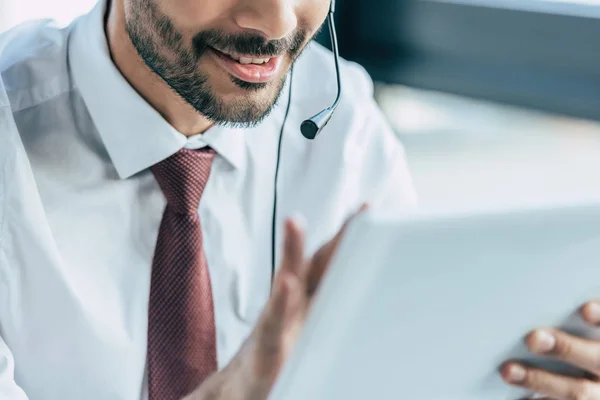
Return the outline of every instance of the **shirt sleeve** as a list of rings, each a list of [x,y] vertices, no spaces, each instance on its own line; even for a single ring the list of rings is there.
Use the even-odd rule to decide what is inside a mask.
[[[4,143],[6,146],[0,146],[0,259],[2,256],[2,229],[5,211],[4,196],[7,177],[5,172],[7,167],[7,160],[11,153],[10,139],[14,133],[14,125],[12,122],[12,115],[1,77],[0,75],[0,143]],[[27,400],[28,398],[22,389],[16,384],[14,376],[15,367],[14,362],[14,358],[10,350],[2,338],[0,336],[0,399],[11,400]]]
[[[352,141],[364,156],[360,165],[361,188],[372,210],[389,214],[405,214],[415,209],[418,202],[417,196],[407,160],[406,151],[398,136],[394,131],[374,98],[374,84],[367,72],[363,67],[355,63],[347,63],[345,71],[346,75],[346,98],[352,105],[351,109],[347,111],[348,115],[352,114],[354,123]]]
[[[373,97],[372,92],[368,99],[362,106],[366,113],[363,128],[361,132],[366,138],[365,147],[370,148],[369,154],[365,164],[370,170],[367,177],[373,187],[372,195],[370,202],[372,209],[386,213],[397,214],[404,214],[417,208],[418,200],[405,149],[398,136],[389,123]]]
[[[415,189],[403,146],[398,142],[393,151],[388,163],[384,167],[383,179],[371,202],[372,206],[375,210],[394,214],[405,213],[416,209],[418,205],[418,197]]]

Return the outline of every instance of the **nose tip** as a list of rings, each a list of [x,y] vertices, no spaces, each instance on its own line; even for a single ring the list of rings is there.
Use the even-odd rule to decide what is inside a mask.
[[[236,24],[246,32],[262,36],[266,40],[275,40],[284,38],[290,35],[297,27],[297,18],[291,1],[286,0],[264,1],[253,0],[251,4],[243,10],[239,11],[235,17]]]

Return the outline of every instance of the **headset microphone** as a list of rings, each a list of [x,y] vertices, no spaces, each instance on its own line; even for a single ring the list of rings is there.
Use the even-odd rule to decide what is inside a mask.
[[[337,77],[337,97],[333,105],[319,113],[310,119],[303,122],[301,126],[301,132],[306,139],[312,140],[317,136],[330,120],[338,105],[341,97],[341,78],[339,66],[339,57],[337,39],[334,22],[335,0],[331,0],[331,3],[328,18],[329,29],[332,43],[332,49],[335,59],[335,65]],[[289,115],[292,103],[293,71],[294,66],[292,64],[289,82],[289,88],[288,101],[283,122],[281,127],[277,149],[274,184],[271,238],[271,282],[273,282],[276,271],[276,261],[277,227],[278,184],[281,158],[282,154],[282,145],[286,123]]]
[[[340,101],[342,90],[341,77],[339,65],[339,53],[334,19],[335,5],[335,0],[332,0],[328,16],[328,23],[334,57],[337,80],[337,96],[334,103],[330,106],[309,119],[304,121],[301,125],[301,130],[302,134],[306,139],[313,140],[322,130],[327,124],[333,115]]]

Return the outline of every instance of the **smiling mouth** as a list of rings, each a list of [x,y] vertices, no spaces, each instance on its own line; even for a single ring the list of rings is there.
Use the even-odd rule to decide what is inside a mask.
[[[235,61],[239,62],[240,64],[247,65],[249,64],[260,65],[267,63],[273,58],[279,57],[276,55],[266,55],[261,57],[250,55],[239,54],[235,52],[224,51],[215,48],[211,48],[211,49],[228,57]]]
[[[226,72],[243,81],[251,83],[262,83],[269,82],[277,76],[284,56],[278,55],[257,57],[249,55],[245,55],[221,51],[214,48],[210,48],[211,52],[215,57],[218,63]]]

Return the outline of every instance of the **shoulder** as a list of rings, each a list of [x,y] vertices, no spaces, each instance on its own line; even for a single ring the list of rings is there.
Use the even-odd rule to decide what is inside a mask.
[[[51,21],[44,20],[27,22],[0,34],[0,144],[0,169],[16,154],[22,152],[22,143],[16,121],[19,113],[60,95],[70,89],[70,82],[68,70],[67,44],[69,28],[60,29]]]
[[[368,147],[387,145],[400,149],[401,145],[398,139],[386,121],[374,98],[374,85],[366,70],[359,64],[341,59],[340,68],[342,87],[342,95],[340,103],[330,123],[324,131],[322,136],[338,142],[345,142],[349,147],[353,144],[362,146],[369,145],[363,149],[368,151]],[[337,94],[337,86],[335,66],[333,55],[330,51],[314,42],[299,58],[294,68],[293,102],[296,107],[305,117],[309,117],[331,105]]]
[[[24,23],[0,35],[0,75],[4,82],[4,88],[14,112],[44,101],[49,97],[57,96],[60,92],[69,90],[70,84],[68,69],[68,44],[70,27],[60,28],[49,20],[38,20]]]
[[[20,148],[20,140],[5,87],[1,75],[0,77],[0,143],[3,143],[0,146],[0,223],[2,219],[3,206],[2,202],[5,198],[6,186],[9,181],[7,174],[8,166],[11,161]]]
[[[9,103],[5,88],[3,82],[1,75],[0,76],[0,110],[3,110],[8,108],[9,107]]]
[[[0,185],[6,182],[6,178],[1,175],[5,170],[6,163],[14,154],[15,150],[19,147],[20,141],[9,98],[1,75],[0,76],[0,143],[3,143],[0,146]],[[2,196],[2,190],[0,190],[0,199]]]
[[[342,165],[336,166],[356,176],[355,182],[361,191],[367,193],[387,193],[381,197],[388,197],[393,201],[400,199],[404,206],[417,202],[406,160],[404,148],[397,135],[390,126],[374,98],[374,85],[366,70],[357,63],[341,60],[340,69],[343,88],[340,104],[329,124],[311,147],[319,156],[338,161]],[[298,59],[293,71],[293,100],[295,108],[302,115],[295,115],[297,124],[302,118],[308,118],[332,104],[337,94],[337,85],[334,58],[331,52],[314,42]]]

